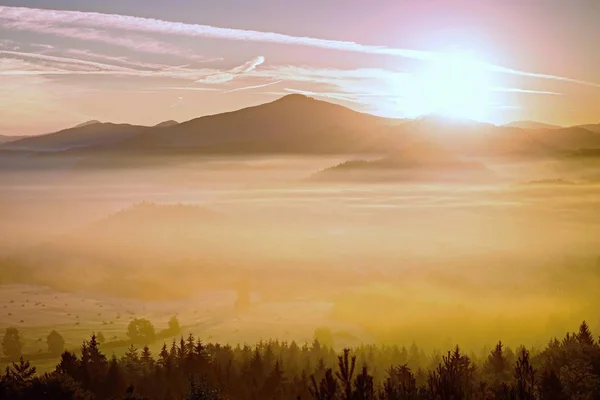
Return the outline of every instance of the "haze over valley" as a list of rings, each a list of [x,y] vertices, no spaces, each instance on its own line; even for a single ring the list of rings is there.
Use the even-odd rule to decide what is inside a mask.
[[[597,399],[600,392],[600,316],[600,132],[598,54],[592,37],[600,37],[598,4],[587,0],[576,6],[552,0],[510,6],[469,0],[434,2],[386,1],[368,6],[352,2],[254,2],[251,6],[235,0],[203,5],[175,0],[168,6],[150,0],[106,3],[46,1],[0,1],[0,369],[0,400],[62,399],[306,400]]]

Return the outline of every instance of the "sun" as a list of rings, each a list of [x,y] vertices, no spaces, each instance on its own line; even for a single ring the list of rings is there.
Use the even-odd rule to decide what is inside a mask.
[[[416,117],[433,113],[440,114],[454,118],[463,118],[481,121],[487,120],[489,111],[489,89],[490,85],[488,72],[482,62],[472,57],[461,54],[444,54],[427,63],[424,68],[414,75],[409,86],[406,98],[407,111],[409,116]]]

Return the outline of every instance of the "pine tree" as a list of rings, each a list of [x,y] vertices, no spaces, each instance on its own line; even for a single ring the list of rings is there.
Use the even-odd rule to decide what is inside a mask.
[[[586,321],[583,321],[579,328],[579,331],[576,337],[577,337],[577,341],[581,344],[585,346],[594,346],[595,342],[592,334]]]
[[[515,380],[515,395],[516,400],[535,400],[535,395],[536,382],[535,379],[535,371],[530,362],[530,354],[524,347],[520,352],[515,368],[514,378]]]
[[[144,347],[140,356],[140,364],[145,375],[146,374],[147,374],[153,369],[155,362],[152,356],[152,354],[148,346],[144,346]]]
[[[282,400],[284,395],[284,389],[285,381],[284,372],[278,359],[274,365],[266,379],[262,391],[262,397],[266,399],[278,400]]]
[[[510,366],[504,354],[502,341],[500,341],[489,355],[484,363],[482,371],[487,383],[493,388],[497,389],[502,386],[510,383]]]
[[[104,391],[107,396],[116,396],[121,394],[125,391],[126,385],[126,379],[123,371],[115,355],[113,355],[108,365],[106,376],[103,387],[104,387]]]
[[[563,388],[560,379],[556,373],[552,370],[545,370],[542,374],[540,378],[539,387],[539,394],[540,400],[561,400],[565,399],[563,392]]]
[[[316,400],[336,400],[340,390],[339,384],[333,373],[331,369],[328,369],[325,374],[324,378],[318,383],[313,375],[310,379],[311,383],[309,390],[310,395]]]
[[[21,356],[18,362],[19,363],[13,362],[10,371],[10,375],[12,379],[19,383],[24,383],[29,381],[33,378],[36,373],[36,367],[31,366],[30,362],[26,360]]]
[[[347,400],[375,400],[376,393],[374,385],[373,378],[368,372],[367,366],[365,364],[362,368],[360,373],[356,377],[354,381],[354,390],[351,397]]]
[[[79,373],[80,369],[80,362],[75,354],[67,351],[64,351],[61,356],[61,360],[57,366],[55,370],[56,373],[62,375],[66,375],[70,377],[75,380],[78,380],[80,377]]]
[[[344,400],[351,400],[352,396],[352,387],[353,377],[355,370],[356,360],[356,356],[352,356],[350,359],[350,349],[343,349],[343,355],[338,357],[338,371],[335,376],[340,380],[341,384],[344,394]]]

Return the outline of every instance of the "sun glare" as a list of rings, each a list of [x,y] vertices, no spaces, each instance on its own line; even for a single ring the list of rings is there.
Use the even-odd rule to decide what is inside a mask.
[[[455,118],[464,118],[482,121],[487,120],[489,103],[488,99],[489,77],[487,72],[480,61],[472,57],[459,54],[447,54],[432,61],[414,76],[407,94],[407,109],[409,116],[416,117],[433,113],[440,114]]]

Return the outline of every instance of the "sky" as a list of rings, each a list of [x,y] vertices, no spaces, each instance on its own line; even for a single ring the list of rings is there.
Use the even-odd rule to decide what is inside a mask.
[[[532,120],[561,125],[600,123],[600,0],[589,0],[309,0],[0,0],[0,135],[33,134],[46,133],[91,120],[150,125],[171,119],[180,121],[269,102],[287,94],[298,93],[347,106],[359,111],[395,118],[414,118],[434,111],[499,124],[520,120]]]

